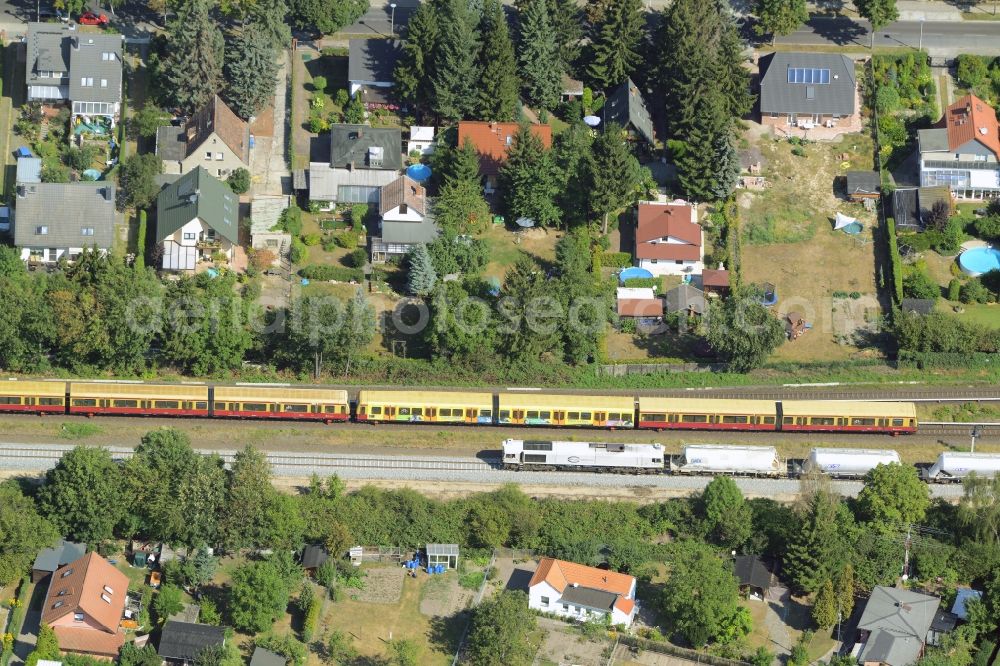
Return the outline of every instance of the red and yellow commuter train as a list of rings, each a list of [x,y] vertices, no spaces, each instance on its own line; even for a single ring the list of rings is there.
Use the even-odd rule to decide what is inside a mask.
[[[360,423],[420,423],[598,428],[607,429],[844,432],[905,434],[916,432],[918,425],[913,402],[886,402],[685,398],[608,395],[547,394],[538,392],[498,393],[467,391],[361,390],[353,405],[344,389],[258,385],[151,384],[135,382],[19,381],[0,382],[0,412],[58,414],[309,420],[322,422],[353,421]]]

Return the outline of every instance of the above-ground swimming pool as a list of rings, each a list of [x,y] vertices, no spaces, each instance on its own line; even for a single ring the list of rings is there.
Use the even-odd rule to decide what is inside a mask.
[[[428,180],[431,175],[431,169],[428,165],[422,164],[416,164],[409,166],[406,170],[407,175],[412,179],[418,183],[422,183]]]
[[[964,273],[973,277],[978,276],[993,270],[1000,270],[1000,250],[989,247],[979,247],[966,250],[960,255],[958,259],[960,266]]]

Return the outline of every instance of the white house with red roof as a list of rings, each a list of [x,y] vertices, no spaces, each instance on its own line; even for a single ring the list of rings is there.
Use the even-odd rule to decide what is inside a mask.
[[[1000,130],[995,110],[980,98],[970,94],[961,98],[949,107],[935,128],[918,131],[920,162],[920,183],[922,187],[949,186],[956,199],[985,199],[1000,196]]]
[[[637,265],[656,275],[700,275],[704,267],[702,259],[704,242],[703,231],[697,220],[697,212],[693,206],[681,200],[668,203],[642,202],[638,206],[635,239],[635,257]]]
[[[550,558],[542,558],[529,584],[529,608],[580,621],[592,620],[601,621],[610,614],[612,625],[630,626],[637,611],[637,605],[635,597],[636,579],[629,575]]]

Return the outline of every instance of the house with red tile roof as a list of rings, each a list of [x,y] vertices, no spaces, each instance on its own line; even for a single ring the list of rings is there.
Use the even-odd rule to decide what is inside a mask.
[[[975,95],[969,94],[950,105],[936,127],[918,131],[921,187],[948,186],[956,199],[985,199],[1000,196],[1000,126],[994,109]]]
[[[55,631],[61,651],[115,659],[124,641],[124,634],[119,629],[126,603],[128,577],[99,555],[92,552],[58,569],[52,574],[45,600],[41,620]]]
[[[694,207],[683,201],[677,200],[670,203],[643,202],[638,205],[635,238],[635,263],[655,275],[700,275],[704,267],[702,259],[704,241],[702,228],[697,222],[697,213]]]
[[[485,181],[484,191],[487,195],[495,192],[500,168],[507,158],[507,152],[519,128],[518,123],[508,122],[460,121],[458,126],[457,145],[462,146],[466,139],[470,140],[475,148],[479,157],[481,174]],[[552,133],[550,125],[534,124],[529,126],[532,133],[541,140],[545,150],[552,147]]]
[[[629,626],[637,613],[637,603],[635,598],[636,580],[633,576],[551,558],[542,558],[529,583],[529,608],[580,621],[592,620],[601,621],[610,614],[612,624]]]

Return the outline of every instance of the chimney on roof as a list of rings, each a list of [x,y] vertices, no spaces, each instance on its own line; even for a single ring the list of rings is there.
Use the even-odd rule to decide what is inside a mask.
[[[113,200],[112,192],[112,188],[109,186],[105,186],[107,187],[102,188],[102,194],[104,199],[109,202]]]
[[[972,109],[971,102],[967,102],[965,110],[967,114],[971,114]]]
[[[579,583],[577,582],[573,582],[572,585],[573,588],[575,588],[579,587]]]

